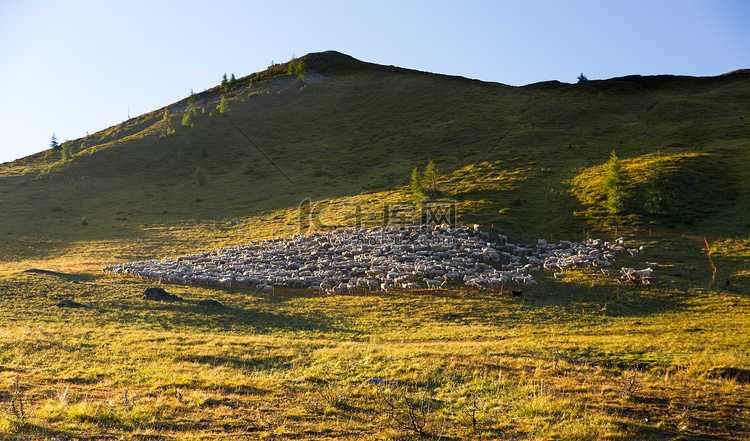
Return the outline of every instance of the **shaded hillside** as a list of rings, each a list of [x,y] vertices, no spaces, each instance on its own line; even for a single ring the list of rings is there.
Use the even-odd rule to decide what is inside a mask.
[[[632,173],[634,195],[646,183],[648,174],[638,173],[639,165],[650,162],[655,151],[669,159],[675,193],[674,211],[656,216],[642,210],[634,197],[628,214],[615,222],[718,235],[748,235],[750,148],[749,134],[750,75],[743,71],[712,78],[634,76],[573,84],[551,82],[515,87],[365,63],[334,51],[308,55],[237,80],[224,94],[230,110],[222,115],[217,108],[223,93],[220,86],[70,143],[73,158],[62,162],[60,150],[49,150],[0,167],[0,239],[9,253],[72,246],[79,241],[141,240],[168,248],[213,245],[294,231],[297,226],[296,210],[301,201],[359,197],[373,204],[411,200],[407,190],[411,170],[433,160],[445,172],[438,185],[445,197],[459,201],[462,221],[494,225],[520,238],[572,233],[612,222],[600,208],[601,168],[614,148]],[[157,252],[144,247],[144,254]]]

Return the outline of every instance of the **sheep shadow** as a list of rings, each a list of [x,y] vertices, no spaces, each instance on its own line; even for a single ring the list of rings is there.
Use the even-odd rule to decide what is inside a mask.
[[[235,292],[220,292],[237,290],[217,289],[215,293],[218,304],[205,305],[205,299],[179,293],[185,297],[180,300],[148,300],[141,297],[129,300],[112,302],[98,307],[101,312],[117,316],[122,323],[147,321],[161,330],[178,330],[182,329],[201,330],[208,332],[241,332],[270,333],[278,331],[318,331],[328,333],[337,333],[355,338],[364,334],[360,331],[334,325],[336,320],[319,310],[314,314],[299,314],[292,310],[282,310],[281,304],[290,300],[286,297],[269,296],[251,297],[252,302],[246,301]]]

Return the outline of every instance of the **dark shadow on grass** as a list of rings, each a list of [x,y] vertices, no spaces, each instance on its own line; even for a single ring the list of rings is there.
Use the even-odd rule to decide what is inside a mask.
[[[609,357],[602,353],[595,352],[594,350],[586,351],[571,351],[559,350],[560,359],[572,365],[582,365],[612,369],[617,369],[621,370],[626,369],[649,370],[657,366],[668,367],[670,364],[668,360],[657,360],[644,358],[639,358],[637,354],[628,354],[632,356],[628,358],[616,357]]]
[[[93,275],[78,273],[67,273],[52,271],[51,270],[37,269],[33,268],[22,271],[21,275],[22,274],[37,276],[43,276],[54,277],[66,282],[71,282],[75,283],[82,282],[89,282],[93,281],[97,279],[97,277]]]
[[[75,439],[79,439],[78,436],[73,433],[64,431],[50,429],[41,425],[25,422],[16,427],[16,434],[14,435],[7,433],[0,433],[0,439],[8,441],[24,441],[32,439],[58,439],[62,440]],[[117,439],[113,437],[112,439]]]
[[[639,423],[612,421],[611,424],[615,425],[623,433],[634,434],[635,437],[628,439],[639,440],[666,440],[695,441],[705,440],[720,441],[735,441],[739,438],[733,438],[709,434],[696,433],[661,427],[656,427],[652,425]]]
[[[487,289],[470,291],[466,295],[462,289],[449,293],[432,293],[436,297],[471,297],[482,301],[463,313],[463,318],[484,321],[488,324],[496,323],[496,314],[510,314],[515,323],[554,323],[579,322],[584,318],[603,320],[607,318],[646,317],[690,308],[689,297],[681,295],[669,288],[655,287],[620,286],[605,285],[590,287],[567,282],[557,282],[540,278],[539,285],[522,287],[514,285],[506,286],[503,293]],[[523,289],[523,298],[512,298],[508,292],[512,289]],[[445,320],[457,319],[455,315]],[[518,308],[507,308],[512,305]]]
[[[230,367],[234,369],[247,371],[281,369],[290,368],[296,356],[272,355],[264,357],[260,356],[237,357],[218,355],[202,355],[186,354],[175,357],[175,361],[180,362],[192,362],[207,365],[212,367],[223,366]]]
[[[362,336],[364,332],[332,325],[333,319],[319,312],[314,315],[287,314],[264,310],[227,306],[225,301],[222,307],[208,307],[199,305],[197,300],[169,301],[154,301],[138,299],[126,304],[109,305],[105,308],[99,308],[101,312],[111,313],[118,310],[124,317],[121,322],[130,322],[136,317],[147,316],[152,322],[160,324],[162,329],[167,330],[186,328],[215,332],[245,332],[266,333],[284,330],[318,331],[328,333],[339,333],[354,338]],[[286,299],[272,297],[267,299],[270,304],[286,301]]]

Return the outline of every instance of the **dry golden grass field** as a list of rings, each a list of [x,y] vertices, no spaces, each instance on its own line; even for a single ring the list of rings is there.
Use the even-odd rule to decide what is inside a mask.
[[[741,72],[714,78],[635,77],[571,84],[553,82],[514,87],[363,63],[338,53],[313,54],[237,80],[226,92],[216,88],[86,137],[40,153],[0,167],[0,438],[11,440],[324,440],[548,440],[750,440],[750,170],[750,75]],[[376,223],[384,205],[413,203],[408,174],[434,160],[441,170],[436,182],[439,197],[456,204],[459,223],[479,223],[492,238],[505,233],[514,243],[625,237],[631,246],[644,246],[644,254],[617,256],[613,272],[658,261],[655,285],[622,284],[593,267],[570,272],[565,280],[556,280],[550,272],[536,272],[537,285],[523,287],[523,298],[511,297],[510,288],[470,290],[457,283],[444,290],[400,291],[321,295],[302,289],[280,288],[272,290],[162,285],[182,301],[152,301],[142,295],[153,283],[101,273],[107,264],[175,257],[299,232],[299,202],[330,200],[323,222],[329,228]],[[603,183],[612,150],[622,159],[625,190],[619,212],[608,211]],[[65,298],[81,304],[78,308],[56,306]],[[217,107],[223,94],[230,109],[222,114]],[[221,308],[200,305],[206,298],[221,302]],[[366,207],[359,218],[351,207]]]

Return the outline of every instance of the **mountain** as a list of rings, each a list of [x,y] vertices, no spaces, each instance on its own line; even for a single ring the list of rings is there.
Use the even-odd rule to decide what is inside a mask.
[[[488,225],[521,239],[578,234],[583,230],[614,225],[718,236],[747,236],[750,232],[750,125],[750,75],[746,69],[715,77],[633,76],[568,84],[552,81],[516,87],[363,62],[343,54],[331,51],[311,54],[213,88],[86,137],[0,167],[0,260],[71,258],[89,262],[161,257],[298,231],[300,202],[330,200],[321,214],[327,226],[353,226],[359,217],[376,223],[386,208],[411,205],[410,173],[432,161],[443,171],[436,185],[443,200],[454,201],[460,222]],[[616,219],[606,213],[601,185],[607,160],[614,150],[622,161],[629,193]],[[655,181],[665,185],[663,210],[649,209]],[[229,111],[219,111],[223,96]]]

